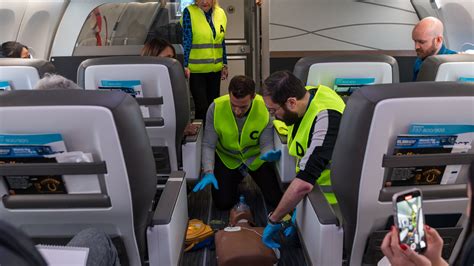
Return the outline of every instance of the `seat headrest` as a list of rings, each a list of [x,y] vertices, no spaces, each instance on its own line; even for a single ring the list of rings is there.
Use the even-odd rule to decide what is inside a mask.
[[[72,105],[101,106],[113,110],[127,98],[127,94],[117,91],[112,92],[106,91],[91,91],[59,89],[57,90],[42,90],[28,91],[24,90],[5,92],[1,94],[0,101],[0,106],[4,107],[7,106],[52,106],[59,105],[63,106]],[[134,98],[130,97],[133,103]]]
[[[451,54],[449,55],[438,55],[430,56],[424,60],[418,75],[417,77],[417,81],[435,81],[436,79],[441,65],[448,63],[471,63],[472,65],[471,69],[466,69],[465,64],[462,68],[464,73],[464,71],[472,72],[472,77],[474,77],[474,54]]]
[[[175,100],[175,106],[176,110],[180,110],[182,112],[186,112],[189,118],[189,101],[180,101],[183,97],[188,95],[183,68],[177,60],[169,58],[159,57],[133,56],[115,56],[113,57],[108,57],[89,59],[82,62],[78,69],[78,73],[77,82],[80,87],[85,88],[85,71],[89,66],[110,65],[134,65],[136,64],[141,65],[152,64],[163,65],[167,67],[170,76],[171,86],[173,89],[173,97]],[[150,75],[154,75],[152,72]]]
[[[362,62],[378,62],[385,63],[389,64],[392,68],[392,83],[399,83],[399,75],[398,64],[396,60],[392,57],[387,55],[379,54],[367,54],[363,55],[359,54],[342,54],[340,55],[328,55],[309,57],[304,57],[299,60],[296,64],[293,73],[304,83],[302,84],[307,84],[308,74],[310,67],[315,64],[326,63],[339,63]]]
[[[45,73],[53,73],[55,72],[55,68],[53,64],[48,61],[47,61],[40,59],[33,59],[11,58],[0,58],[0,67],[17,66],[28,66],[36,68],[40,78],[42,78],[43,77]]]

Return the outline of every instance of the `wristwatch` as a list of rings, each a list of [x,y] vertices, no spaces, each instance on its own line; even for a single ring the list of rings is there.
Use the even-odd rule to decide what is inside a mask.
[[[283,219],[277,222],[273,222],[270,218],[273,212],[270,212],[268,216],[267,217],[267,223],[268,223],[272,225],[281,224],[284,229],[286,229],[288,227],[292,226],[291,217],[291,215],[287,214],[283,218]]]
[[[267,217],[267,223],[272,224],[270,225],[275,225],[281,223],[279,222],[274,222],[270,219],[270,215],[271,216],[273,212],[270,212]]]

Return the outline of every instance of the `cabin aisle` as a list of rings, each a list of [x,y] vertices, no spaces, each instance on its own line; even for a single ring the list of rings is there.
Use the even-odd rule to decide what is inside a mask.
[[[203,220],[207,224],[217,223],[222,220],[225,226],[228,222],[229,211],[220,211],[215,208],[212,203],[212,199],[209,187],[198,193],[190,193],[188,196],[188,210],[190,219],[194,218]],[[263,228],[266,224],[266,214],[268,212],[261,193],[257,186],[250,177],[247,177],[239,188],[241,193],[245,196],[246,201],[253,213],[256,225]],[[284,266],[302,266],[307,265],[304,258],[303,251],[300,245],[298,237],[295,234],[294,238],[287,241],[280,250],[281,254],[279,265]],[[212,266],[217,265],[216,256],[214,247],[210,247],[200,250],[184,253],[181,265],[186,266]]]

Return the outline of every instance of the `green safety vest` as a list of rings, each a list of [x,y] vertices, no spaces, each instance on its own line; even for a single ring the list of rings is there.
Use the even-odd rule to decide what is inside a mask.
[[[227,20],[226,15],[223,9],[217,6],[214,7],[212,13],[212,21],[216,31],[216,37],[214,38],[212,30],[205,16],[204,11],[194,4],[187,6],[191,17],[192,37],[192,45],[188,62],[188,67],[192,73],[208,73],[221,71],[223,67],[223,50],[222,43],[225,36]]]
[[[317,89],[313,99],[310,104],[297,130],[295,137],[293,138],[294,125],[288,126],[288,144],[289,154],[297,158],[296,170],[297,174],[300,170],[298,165],[300,160],[304,157],[308,147],[308,142],[310,138],[310,131],[316,117],[323,110],[334,110],[342,114],[345,108],[345,104],[339,95],[334,90],[322,85],[316,86],[306,86],[307,90]],[[317,181],[323,191],[331,191],[330,169],[324,169]],[[334,194],[329,192],[325,193],[326,198],[330,204],[335,204],[337,201]]]
[[[253,101],[252,105],[239,137],[239,132],[235,117],[231,107],[229,95],[224,95],[214,100],[215,105],[214,114],[214,127],[218,137],[216,151],[219,157],[228,169],[236,169],[243,163],[252,171],[257,170],[264,162],[259,158],[260,154],[259,137],[268,124],[270,117],[262,97],[257,94]]]

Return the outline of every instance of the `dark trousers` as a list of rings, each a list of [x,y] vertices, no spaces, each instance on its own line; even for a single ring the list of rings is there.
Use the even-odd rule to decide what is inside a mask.
[[[226,210],[232,208],[238,201],[239,194],[238,193],[238,186],[244,178],[238,169],[231,170],[226,167],[220,159],[216,153],[215,158],[214,174],[218,182],[219,190],[217,190],[212,187],[212,195],[215,206],[219,209]],[[270,209],[275,208],[278,204],[282,196],[282,192],[279,186],[273,164],[266,162],[256,171],[249,171],[249,173],[262,192],[264,198]]]
[[[220,93],[221,72],[201,73],[191,73],[190,78],[190,88],[193,98],[195,106],[195,118],[205,120],[207,110],[209,106],[215,98],[219,97]]]

